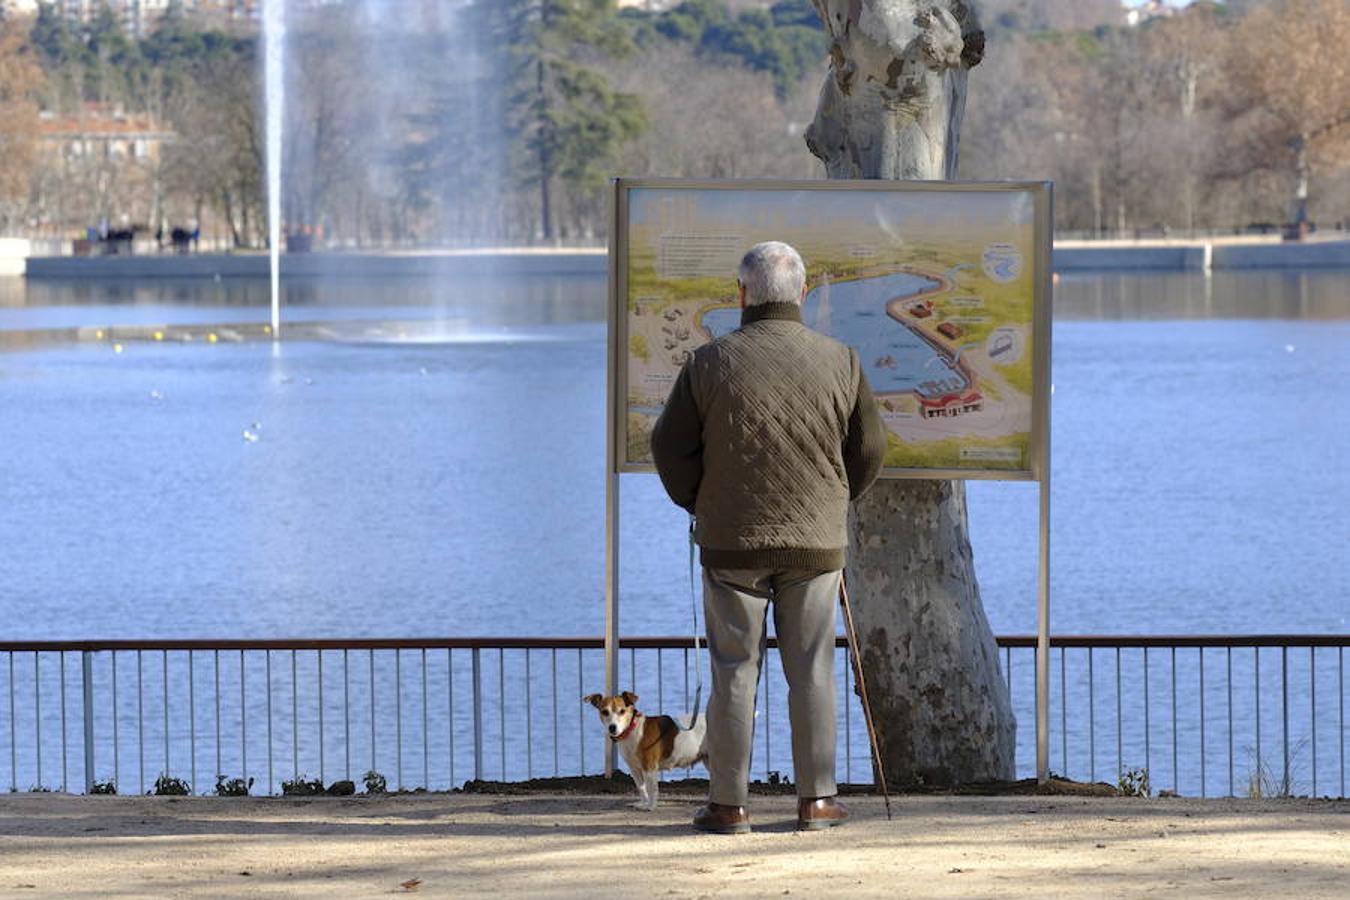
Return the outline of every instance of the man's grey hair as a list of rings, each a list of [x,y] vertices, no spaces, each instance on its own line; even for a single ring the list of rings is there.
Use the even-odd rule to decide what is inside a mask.
[[[798,252],[786,243],[771,241],[757,244],[744,255],[739,266],[738,281],[746,288],[745,305],[751,306],[769,303],[800,303],[805,282],[805,266]]]

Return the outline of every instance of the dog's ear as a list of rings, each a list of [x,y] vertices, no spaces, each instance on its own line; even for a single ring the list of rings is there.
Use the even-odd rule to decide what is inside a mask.
[[[631,707],[635,707],[637,702],[639,699],[638,695],[628,691],[624,691],[620,695],[627,705]]]
[[[582,697],[583,701],[592,705],[597,709],[601,708],[604,697],[599,692]]]

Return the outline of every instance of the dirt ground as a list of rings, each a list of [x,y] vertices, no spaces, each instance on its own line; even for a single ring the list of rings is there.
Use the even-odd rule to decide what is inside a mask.
[[[698,799],[686,795],[666,797],[654,814],[628,809],[622,796],[443,794],[301,799],[169,798],[16,794],[0,797],[0,896],[326,896],[359,897],[412,893],[430,896],[664,897],[903,896],[918,897],[1103,897],[1156,893],[1182,897],[1345,897],[1350,894],[1350,802],[1099,798],[1054,796],[906,796],[893,799],[895,818],[888,823],[880,797],[848,797],[855,818],[844,827],[821,833],[795,833],[791,796],[752,797],[752,835],[716,836],[694,833],[688,825]]]

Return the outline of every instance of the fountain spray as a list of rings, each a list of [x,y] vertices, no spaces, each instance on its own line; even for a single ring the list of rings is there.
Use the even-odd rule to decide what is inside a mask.
[[[263,17],[266,117],[266,146],[271,294],[271,329],[274,342],[280,338],[280,283],[281,207],[280,181],[282,154],[282,129],[284,105],[284,52],[286,21],[285,10],[286,0],[264,0]]]

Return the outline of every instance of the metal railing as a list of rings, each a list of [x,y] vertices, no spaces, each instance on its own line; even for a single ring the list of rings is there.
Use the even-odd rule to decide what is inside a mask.
[[[1350,635],[1271,635],[1237,636],[1160,635],[1156,636],[1067,636],[1051,638],[1052,769],[1069,777],[1094,781],[1106,773],[1114,783],[1127,773],[1137,779],[1146,775],[1152,790],[1200,796],[1345,796],[1345,700],[1344,651]],[[1022,647],[1034,658],[1034,636],[999,638],[1011,691],[1019,668],[1011,652]],[[1018,760],[1023,760],[1026,735],[1018,733]],[[1025,709],[1014,692],[1014,709]]]
[[[475,638],[467,639],[207,640],[0,642],[0,755],[0,783],[10,789],[153,791],[160,776],[182,780],[195,793],[211,793],[222,781],[254,782],[253,793],[277,794],[289,780],[361,781],[366,772],[381,773],[393,789],[449,789],[471,778],[510,780],[603,772],[604,738],[593,711],[579,699],[603,686],[603,644],[600,638]],[[1197,795],[1345,795],[1344,651],[1350,636],[1231,636],[1054,637],[1051,641],[1051,767],[1056,774],[1080,780],[1149,781],[1152,789]],[[688,711],[695,679],[691,637],[648,637],[621,640],[621,684],[639,694],[646,711]],[[758,704],[753,771],[763,779],[792,778],[784,683],[772,638]],[[1033,776],[1035,636],[999,637],[1003,669],[1019,724],[1016,758],[1019,777]],[[838,775],[841,782],[871,781],[866,735],[841,637],[836,649],[836,677],[840,693]]]

